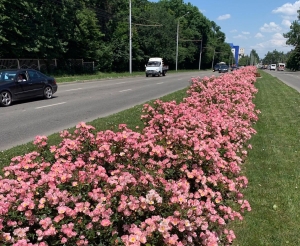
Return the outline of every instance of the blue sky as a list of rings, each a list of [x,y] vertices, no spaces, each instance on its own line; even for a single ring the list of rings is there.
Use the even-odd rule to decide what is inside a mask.
[[[256,50],[260,58],[264,58],[268,51],[272,52],[273,50],[281,51],[285,53],[292,49],[286,45],[286,40],[283,36],[283,33],[287,33],[290,29],[291,22],[297,19],[297,10],[300,9],[300,1],[274,0],[214,0],[184,0],[183,3],[190,3],[194,6],[198,7],[199,11],[202,12],[205,17],[214,22],[221,27],[221,31],[225,33],[226,37],[226,42],[231,43],[245,49],[245,55],[249,54],[252,49]],[[153,2],[158,2],[158,0],[153,0]]]

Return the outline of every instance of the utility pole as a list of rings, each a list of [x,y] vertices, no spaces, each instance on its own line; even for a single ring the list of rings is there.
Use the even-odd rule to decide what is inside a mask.
[[[131,0],[129,0],[129,71],[131,75],[132,71],[132,31],[131,27],[132,29],[131,20]]]
[[[200,49],[199,62],[199,72],[201,68],[201,64],[202,50],[202,38],[201,40]]]
[[[178,50],[179,34],[179,22],[181,18],[182,18],[188,14],[190,13],[188,12],[182,16],[178,18],[177,27],[177,31],[176,46],[176,70],[177,72],[178,64]]]

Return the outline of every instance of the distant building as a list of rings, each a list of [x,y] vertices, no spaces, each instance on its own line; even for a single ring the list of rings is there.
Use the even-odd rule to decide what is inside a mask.
[[[243,57],[245,54],[245,49],[244,48],[240,48],[239,51],[239,58]]]
[[[236,65],[238,66],[239,55],[240,51],[239,46],[232,44],[234,43],[229,43],[229,44],[231,48],[231,50],[233,54],[235,61]]]

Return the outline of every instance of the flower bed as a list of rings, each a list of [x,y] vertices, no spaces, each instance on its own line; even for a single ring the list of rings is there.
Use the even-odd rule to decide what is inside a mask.
[[[10,166],[4,169],[5,177],[0,179],[0,241],[2,245],[144,245],[216,245],[228,245],[235,239],[234,231],[228,230],[228,223],[236,218],[241,220],[244,210],[251,210],[249,203],[243,197],[242,191],[247,185],[247,178],[241,175],[241,166],[247,155],[247,142],[255,132],[251,125],[258,119],[252,99],[256,91],[253,84],[255,80],[255,68],[247,67],[219,77],[205,78],[194,78],[188,90],[188,97],[181,103],[156,101],[155,106],[145,105],[142,117],[145,127],[140,134],[121,124],[118,132],[106,131],[96,132],[92,126],[80,123],[73,134],[66,131],[61,132],[62,142],[56,146],[48,146],[46,137],[40,136],[35,139],[36,151],[13,158]]]

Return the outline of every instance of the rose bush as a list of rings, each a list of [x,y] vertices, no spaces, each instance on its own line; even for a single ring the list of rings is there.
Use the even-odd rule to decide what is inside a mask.
[[[144,113],[141,117],[145,125],[141,133],[135,132],[122,123],[117,132],[107,131],[96,132],[94,128],[82,122],[78,124],[73,134],[67,131],[61,132],[62,142],[56,146],[48,146],[46,137],[40,136],[35,138],[36,151],[12,159],[10,166],[4,168],[4,176],[0,180],[0,241],[2,245],[200,245],[230,245],[235,237],[234,232],[228,229],[228,222],[236,218],[242,219],[243,210],[252,210],[249,204],[243,197],[242,191],[247,185],[247,178],[241,175],[241,167],[247,155],[247,142],[256,131],[251,127],[257,120],[258,113],[252,100],[256,92],[254,85],[256,68],[248,67],[219,77],[192,79],[187,96],[182,103],[156,101],[154,106],[144,105]]]

